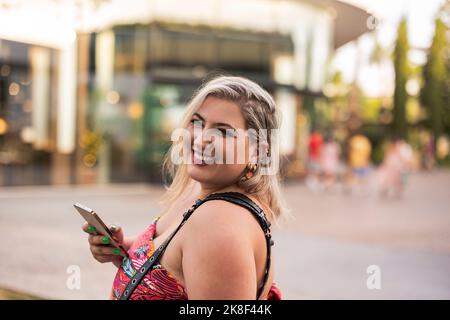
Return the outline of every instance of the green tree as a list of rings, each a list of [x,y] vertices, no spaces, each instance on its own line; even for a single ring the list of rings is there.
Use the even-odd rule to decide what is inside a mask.
[[[427,111],[428,117],[428,124],[436,139],[444,132],[445,127],[449,125],[447,117],[449,117],[448,110],[448,90],[447,76],[448,68],[446,59],[446,50],[448,50],[448,46],[446,38],[447,27],[439,17],[435,23],[435,31],[431,46],[428,53],[427,61],[423,69],[423,85],[420,96],[421,102]]]
[[[406,105],[408,97],[406,90],[406,83],[408,79],[409,70],[407,54],[408,55],[409,46],[407,32],[407,23],[405,18],[403,18],[398,27],[396,45],[395,43],[394,55],[395,85],[393,104],[393,131],[403,137],[406,137],[407,133],[406,110]]]

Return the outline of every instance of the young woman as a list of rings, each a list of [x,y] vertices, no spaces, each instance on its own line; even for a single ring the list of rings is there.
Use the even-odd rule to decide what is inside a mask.
[[[109,245],[109,239],[95,234],[95,229],[85,223],[82,229],[90,234],[89,239],[90,249],[95,259],[102,263],[113,262],[118,268],[112,290],[111,299],[119,299],[123,295],[132,278],[161,244],[176,230],[178,231],[156,263],[141,280],[129,298],[136,299],[254,299],[257,292],[257,299],[281,299],[281,294],[273,281],[274,270],[265,236],[256,217],[244,207],[222,200],[206,201],[193,212],[182,228],[177,229],[183,219],[183,214],[199,199],[205,199],[208,195],[227,192],[238,193],[245,196],[261,209],[265,218],[271,223],[281,216],[285,210],[280,191],[278,170],[265,170],[268,158],[278,164],[278,152],[276,140],[271,134],[279,129],[279,113],[271,96],[257,84],[245,78],[221,76],[205,83],[196,93],[187,108],[181,127],[184,139],[176,140],[167,154],[163,167],[165,175],[170,178],[171,182],[162,201],[164,210],[141,234],[133,238],[125,238],[120,226],[111,226],[112,231],[129,253],[129,257],[123,258],[117,249]],[[219,162],[219,155],[227,155]],[[266,134],[251,134],[255,132],[266,132]]]

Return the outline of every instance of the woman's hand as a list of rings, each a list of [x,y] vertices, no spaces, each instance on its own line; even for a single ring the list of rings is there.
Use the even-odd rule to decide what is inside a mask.
[[[115,266],[119,267],[122,261],[123,257],[119,249],[111,245],[111,238],[100,235],[96,232],[95,228],[87,223],[82,224],[82,230],[89,234],[88,240],[89,244],[90,250],[93,256],[98,262],[103,263],[112,262]],[[130,246],[130,241],[125,240],[123,231],[121,227],[117,225],[110,226],[110,231],[114,234],[114,238],[120,243],[121,243],[125,250],[128,250]]]

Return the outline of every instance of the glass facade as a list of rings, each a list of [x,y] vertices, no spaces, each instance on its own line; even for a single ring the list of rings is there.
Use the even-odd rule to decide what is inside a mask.
[[[48,184],[51,180],[51,154],[53,149],[52,138],[53,132],[51,119],[52,113],[52,97],[55,93],[51,84],[54,79],[54,50],[6,40],[0,40],[0,185],[19,185],[24,183],[29,184]]]

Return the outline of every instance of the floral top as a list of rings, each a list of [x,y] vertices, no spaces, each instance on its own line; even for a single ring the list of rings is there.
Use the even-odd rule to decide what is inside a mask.
[[[153,221],[137,238],[128,251],[129,257],[124,258],[120,267],[118,270],[114,280],[111,295],[111,299],[118,300],[125,289],[130,279],[143,265],[146,261],[153,253],[155,249],[154,247],[153,238],[156,231],[156,222],[161,217],[157,217]],[[130,297],[130,300],[187,300],[188,297],[184,287],[157,261],[149,272],[144,277]],[[274,282],[268,294],[267,300],[281,300],[281,293]]]

